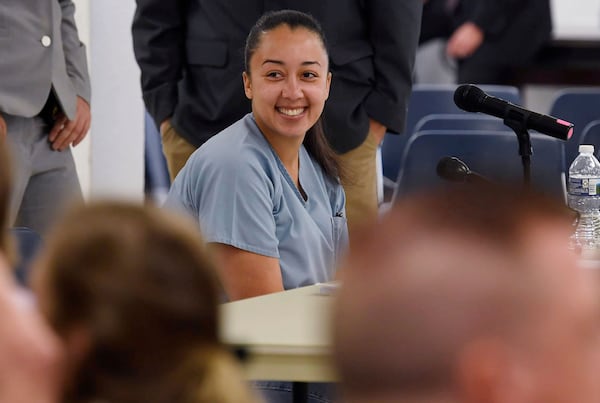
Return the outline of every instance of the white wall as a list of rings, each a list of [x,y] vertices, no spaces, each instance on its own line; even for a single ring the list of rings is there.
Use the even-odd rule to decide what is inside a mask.
[[[88,45],[88,49],[92,88],[92,128],[87,142],[75,148],[79,175],[86,195],[92,198],[103,197],[113,197],[137,200],[143,200],[144,171],[143,158],[143,123],[144,113],[139,80],[139,71],[133,55],[130,27],[135,6],[135,2],[119,0],[74,0],[77,7],[76,17],[82,40]]]
[[[89,197],[91,190],[91,149],[90,132],[85,139],[77,147],[73,148],[73,152],[78,173],[83,192],[86,197]],[[74,0],[76,7],[75,17],[79,33],[80,39],[87,45],[87,59],[90,60],[90,19],[89,0]]]
[[[561,37],[568,38],[590,37],[600,39],[600,0],[551,0],[553,14],[554,32],[555,36],[561,38]]]

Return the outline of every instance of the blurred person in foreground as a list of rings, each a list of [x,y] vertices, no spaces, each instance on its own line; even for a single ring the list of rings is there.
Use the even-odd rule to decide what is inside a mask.
[[[377,225],[362,234],[360,245],[345,261],[343,282],[335,312],[335,359],[341,378],[344,401],[348,403],[367,402],[375,403],[394,402],[581,403],[600,401],[600,385],[596,379],[600,370],[600,314],[597,272],[578,266],[577,256],[567,248],[573,216],[561,204],[518,189],[475,186],[434,191],[403,200]]]
[[[52,403],[58,401],[59,379],[59,368],[61,356],[61,345],[44,322],[22,290],[17,285],[7,256],[11,255],[10,240],[8,236],[8,210],[11,186],[10,167],[6,142],[0,137],[0,358],[0,402],[35,403]]]
[[[193,403],[240,403],[255,402],[235,360],[218,339],[218,315],[219,289],[213,267],[203,246],[203,241],[193,225],[163,210],[118,202],[105,201],[76,208],[66,216],[49,236],[46,248],[35,268],[34,286],[42,313],[64,342],[66,350],[65,382],[62,394],[62,402]]]

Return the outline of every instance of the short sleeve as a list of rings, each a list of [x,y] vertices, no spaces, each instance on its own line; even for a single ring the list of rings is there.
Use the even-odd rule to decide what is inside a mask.
[[[244,150],[240,156],[229,153],[216,157],[195,153],[175,180],[166,204],[185,208],[197,218],[203,235],[206,241],[226,244],[251,252],[271,257],[279,258],[278,246],[279,242],[276,236],[276,228],[274,216],[274,202],[275,186],[269,164],[264,161],[252,150]]]

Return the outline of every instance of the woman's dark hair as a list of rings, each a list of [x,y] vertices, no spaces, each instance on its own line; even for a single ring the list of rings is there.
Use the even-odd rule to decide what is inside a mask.
[[[250,61],[256,50],[260,45],[262,34],[270,31],[280,26],[285,25],[289,26],[292,30],[298,28],[303,28],[317,35],[321,41],[326,52],[328,55],[327,41],[323,30],[320,24],[315,18],[308,14],[293,10],[280,10],[265,13],[255,24],[250,31],[246,41],[244,58],[245,66],[245,71],[250,75]],[[320,116],[314,126],[308,130],[303,143],[309,153],[319,164],[327,175],[338,181],[343,174],[340,165],[337,154],[330,146],[325,136],[322,120]]]

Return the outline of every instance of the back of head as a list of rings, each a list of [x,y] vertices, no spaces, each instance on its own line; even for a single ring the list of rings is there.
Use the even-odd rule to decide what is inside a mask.
[[[71,353],[75,376],[67,400],[78,401],[93,398],[127,402],[146,401],[202,401],[191,397],[208,393],[202,382],[210,377],[214,360],[231,360],[219,344],[217,307],[219,294],[215,273],[204,249],[202,239],[193,225],[160,209],[116,202],[100,202],[72,210],[49,237],[46,248],[36,268],[34,282],[42,310],[58,333],[66,340],[68,349],[77,350]],[[222,390],[212,394],[213,401],[229,401],[218,394],[227,395],[228,391]],[[72,347],[69,343],[77,339],[81,340]]]
[[[349,401],[360,395],[376,402],[375,396],[434,396],[455,390],[456,370],[460,354],[471,342],[488,338],[505,340],[509,343],[525,343],[524,324],[531,323],[547,300],[543,266],[554,258],[574,266],[576,256],[566,249],[573,218],[564,206],[542,196],[519,189],[486,186],[450,187],[414,196],[402,201],[376,225],[364,231],[342,266],[342,286],[335,312],[335,357]],[[547,236],[545,243],[549,250],[537,244],[540,235]]]

